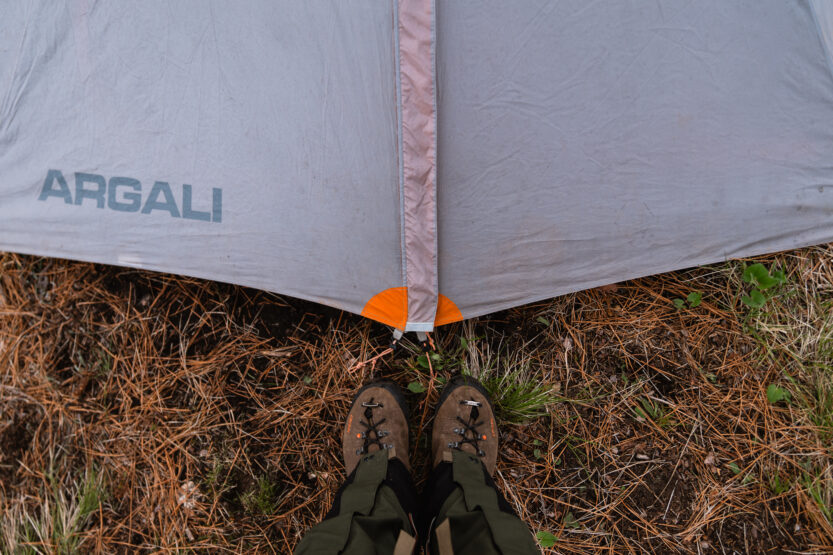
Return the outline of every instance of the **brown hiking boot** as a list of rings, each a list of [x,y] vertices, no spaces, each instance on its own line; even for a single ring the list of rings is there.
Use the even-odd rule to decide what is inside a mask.
[[[355,469],[362,455],[384,449],[389,449],[391,453],[390,457],[399,459],[410,471],[408,452],[409,437],[407,405],[396,384],[388,381],[380,381],[363,386],[355,396],[349,412],[343,434],[343,452],[346,470],[348,476]]]
[[[482,461],[490,475],[494,473],[497,456],[498,437],[494,411],[487,392],[477,380],[467,376],[459,375],[451,379],[445,386],[437,408],[432,431],[432,449],[435,468],[442,461],[450,462],[452,458],[451,451],[455,449],[477,455]]]

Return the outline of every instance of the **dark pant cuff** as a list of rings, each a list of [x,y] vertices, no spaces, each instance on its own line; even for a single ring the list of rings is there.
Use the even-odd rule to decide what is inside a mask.
[[[406,466],[397,458],[388,460],[386,476],[382,483],[393,490],[400,504],[405,512],[414,515],[418,509],[417,501],[418,497],[409,472]],[[324,520],[338,516],[340,509],[342,495],[346,487],[354,481],[356,470],[356,468],[346,479],[339,489],[332,507],[329,512],[325,515]]]
[[[438,515],[443,504],[452,492],[459,487],[453,478],[453,464],[449,462],[441,462],[431,472],[423,490],[420,517],[417,523],[417,527],[420,537],[427,538],[431,522]],[[493,489],[496,493],[499,510],[517,517],[516,513],[501,493],[487,469],[483,465],[483,472],[485,485]]]

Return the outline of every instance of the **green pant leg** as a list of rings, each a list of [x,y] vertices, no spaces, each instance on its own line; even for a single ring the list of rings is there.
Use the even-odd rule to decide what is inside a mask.
[[[382,450],[362,458],[357,467],[354,479],[342,492],[338,515],[322,522],[310,529],[296,548],[295,555],[360,554],[398,555],[412,552],[414,531],[409,518],[392,489],[382,483],[387,473],[388,451]]]
[[[456,555],[527,555],[540,553],[527,526],[516,516],[499,510],[497,492],[486,483],[483,466],[477,457],[458,451],[453,451],[453,479],[458,486],[444,502],[434,522],[430,536],[432,555],[445,555],[450,552]]]

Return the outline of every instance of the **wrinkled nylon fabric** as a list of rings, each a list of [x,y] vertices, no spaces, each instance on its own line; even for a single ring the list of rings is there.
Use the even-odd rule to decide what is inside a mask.
[[[832,241],[833,235],[833,75],[808,2],[779,0],[679,2],[636,2],[567,0],[562,2],[440,2],[437,10],[439,147],[438,183],[440,292],[454,301],[466,318],[582,289],[680,268]]]
[[[439,292],[466,318],[582,289],[684,267],[833,241],[833,7],[819,0],[708,0],[696,3],[545,0],[463,2],[422,0],[290,1],[252,0],[242,11],[217,0],[168,2],[9,0],[0,9],[0,249],[171,272],[256,287],[360,313],[372,297],[392,288],[407,287],[406,328],[426,331],[433,326]]]
[[[833,3],[825,0],[808,0],[817,24],[820,37],[825,46],[829,64],[833,70]]]
[[[394,52],[393,3],[374,0],[341,1],[252,0],[243,9],[215,0],[84,1],[8,0],[0,3],[0,247],[4,250],[151,269],[235,283],[307,299],[359,313],[372,295],[402,283]],[[76,195],[76,173],[102,177],[106,191],[101,200]],[[49,169],[60,170],[72,201],[54,195],[39,201]],[[212,211],[214,189],[221,190],[220,222],[201,219]],[[143,213],[156,182],[165,182],[149,212]],[[185,184],[190,185],[190,213],[185,211]],[[81,187],[96,193],[99,183],[82,181]],[[112,203],[108,195],[112,178],[133,179],[114,182]],[[132,193],[140,195],[138,210],[133,211]]]

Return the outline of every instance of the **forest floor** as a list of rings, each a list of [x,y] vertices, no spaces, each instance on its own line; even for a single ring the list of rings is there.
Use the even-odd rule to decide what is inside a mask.
[[[426,355],[406,340],[394,353],[386,353],[391,330],[362,318],[309,303],[232,285],[136,270],[10,254],[0,254],[0,552],[290,552],[306,530],[326,513],[344,476],[339,432],[354,392],[371,378],[391,378],[404,388],[413,414],[412,450],[417,483],[426,479],[432,408],[444,381],[459,371],[479,377],[492,392],[501,423],[501,443],[496,482],[547,553],[833,553],[833,245],[654,276],[581,292],[440,328],[431,336],[435,350]]]

